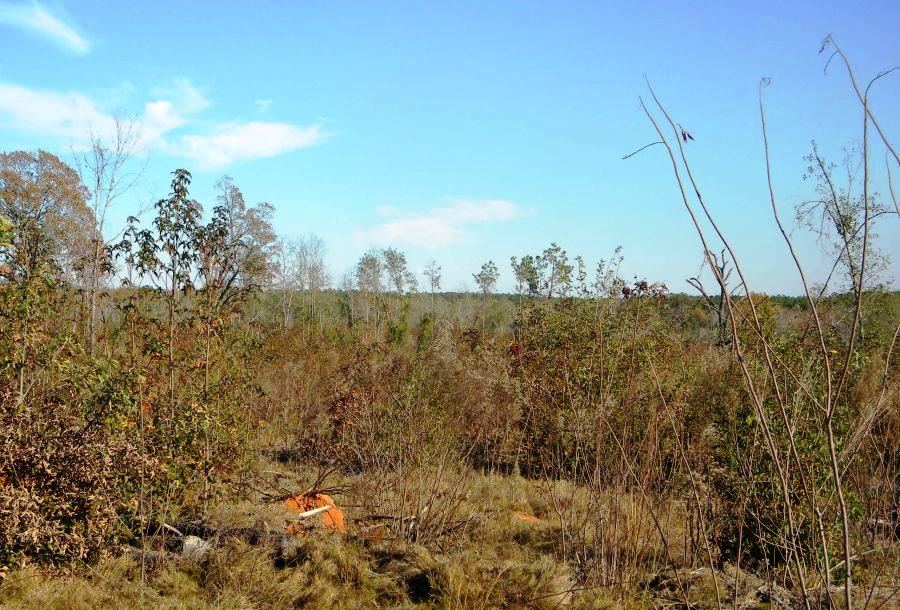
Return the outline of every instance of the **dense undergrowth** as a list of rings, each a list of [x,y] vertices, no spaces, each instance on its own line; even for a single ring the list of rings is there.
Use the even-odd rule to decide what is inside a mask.
[[[73,291],[43,278],[39,283],[4,286],[3,561],[8,567],[0,599],[8,607],[143,607],[163,602],[170,607],[352,607],[419,603],[436,607],[590,607],[649,606],[661,599],[705,605],[730,604],[736,590],[726,574],[737,566],[753,589],[738,585],[737,596],[757,601],[759,585],[795,587],[779,537],[786,525],[754,417],[729,351],[682,327],[665,294],[650,292],[624,300],[615,298],[526,300],[507,325],[486,330],[449,315],[422,314],[399,343],[364,337],[358,326],[302,321],[287,329],[259,314],[266,302],[248,303],[216,324],[213,334],[192,311],[176,322],[172,361],[158,293],[124,289],[107,294],[111,321],[93,356],[87,351],[76,320],[50,311],[78,311]],[[278,565],[271,548],[229,539],[203,563],[180,560],[152,567],[122,556],[125,544],[152,546],[157,525],[192,518],[213,522],[231,506],[231,521],[259,521],[273,497],[325,486],[354,520],[347,537],[315,531],[291,544],[295,556]],[[856,581],[879,593],[893,582],[891,534],[870,524],[895,523],[897,386],[889,386],[885,403],[846,463],[857,549]],[[873,331],[861,349],[840,427],[842,438],[853,439],[867,406],[883,395],[883,333]],[[814,516],[799,491],[793,505],[808,557],[815,561],[819,537],[836,538],[835,508]],[[802,460],[811,473],[824,473],[824,439],[800,402],[791,417]],[[806,375],[815,375],[816,350],[793,329],[778,332],[779,357],[801,363]],[[814,483],[823,508],[829,510],[827,474]],[[39,572],[52,564],[70,574],[48,580]],[[408,584],[411,577],[429,582],[424,594]],[[277,532],[283,527],[284,515],[267,522]],[[781,310],[769,304],[774,327]],[[518,520],[516,513],[538,517],[536,522]],[[841,562],[832,542],[831,566]]]

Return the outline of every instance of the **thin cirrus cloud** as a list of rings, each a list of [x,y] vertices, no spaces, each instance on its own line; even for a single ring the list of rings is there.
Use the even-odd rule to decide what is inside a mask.
[[[23,2],[11,4],[0,4],[0,24],[5,24],[42,37],[48,39],[62,49],[77,55],[85,55],[91,51],[91,43],[72,26],[66,23],[59,17],[51,13],[38,2]]]
[[[50,90],[34,89],[11,83],[0,82],[0,128],[16,129],[41,137],[51,136],[66,139],[77,145],[92,135],[104,138],[115,133],[116,116],[104,110],[100,103],[79,92],[59,92]],[[137,117],[140,130],[141,148],[146,150],[165,147],[164,135],[187,124],[187,115],[199,109],[207,107],[208,103],[199,91],[188,80],[180,79],[165,89],[167,97],[145,103],[142,113]]]
[[[318,125],[302,126],[276,121],[227,122],[215,124],[201,130],[191,129],[198,115],[211,106],[209,100],[188,79],[177,79],[169,86],[152,90],[156,99],[146,102],[137,118],[140,136],[140,150],[155,151],[190,160],[201,170],[220,169],[235,163],[284,154],[321,143],[326,137]],[[116,117],[105,110],[102,104],[79,92],[63,92],[35,89],[0,81],[0,129],[12,129],[25,132],[40,139],[49,137],[67,140],[77,147],[84,144],[89,136],[110,137],[115,131]]]
[[[104,133],[113,129],[113,117],[101,110],[97,104],[85,95],[75,92],[57,92],[33,89],[14,84],[0,82],[0,127],[12,127],[22,130],[39,134],[72,138],[83,138],[92,131]]]
[[[510,201],[501,199],[472,200],[466,199],[453,199],[447,205],[436,207],[421,213],[406,214],[394,206],[381,206],[375,209],[385,222],[368,228],[358,229],[354,232],[355,239],[359,242],[382,244],[403,244],[435,250],[464,241],[468,238],[474,225],[489,223],[507,222],[525,215],[525,211],[518,205]]]
[[[232,123],[218,126],[210,135],[184,135],[175,146],[174,153],[194,160],[199,163],[201,169],[216,169],[241,161],[271,157],[315,145],[323,141],[325,137],[319,126],[301,127],[286,123],[258,122]]]

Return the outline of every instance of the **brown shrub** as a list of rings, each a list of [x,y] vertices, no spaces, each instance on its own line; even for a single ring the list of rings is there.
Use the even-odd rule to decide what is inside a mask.
[[[110,551],[110,545],[123,531],[119,516],[133,510],[130,495],[139,471],[138,455],[127,438],[113,429],[110,410],[98,409],[82,415],[76,406],[63,404],[60,396],[75,390],[74,386],[56,388],[57,394],[45,394],[28,400],[27,404],[20,404],[8,387],[0,397],[0,509],[0,565],[27,558],[33,561],[93,560]]]

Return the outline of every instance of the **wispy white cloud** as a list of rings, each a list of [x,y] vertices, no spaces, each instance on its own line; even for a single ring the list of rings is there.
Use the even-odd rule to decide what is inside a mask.
[[[66,23],[59,17],[53,14],[36,1],[10,4],[4,3],[0,5],[0,23],[10,25],[47,38],[63,49],[79,55],[84,55],[90,52],[92,44],[72,26]]]
[[[151,89],[151,96],[162,99],[170,100],[180,108],[182,112],[189,113],[197,112],[209,108],[212,104],[200,88],[197,87],[190,79],[184,78],[177,78],[167,85]]]
[[[113,118],[99,107],[96,102],[84,95],[76,92],[63,93],[33,89],[13,84],[0,82],[0,123],[7,127],[12,127],[48,135],[72,138],[83,138],[92,130],[102,132],[112,128]]]
[[[170,132],[183,126],[186,121],[181,110],[176,107],[174,103],[168,100],[156,100],[145,104],[143,113],[140,118],[140,131],[142,148],[156,148],[165,145],[164,137]]]
[[[500,199],[474,200],[452,199],[447,205],[436,207],[424,212],[403,215],[402,211],[393,206],[379,206],[375,211],[387,221],[369,228],[357,229],[354,233],[354,237],[358,242],[381,244],[404,244],[434,250],[464,241],[468,236],[473,225],[488,223],[506,222],[525,215],[525,211],[519,206],[511,201]]]
[[[263,114],[267,113],[269,109],[273,102],[273,99],[258,99],[254,101],[259,113]]]
[[[189,79],[179,78],[172,81],[170,85],[154,88],[151,92],[156,99],[145,104],[143,113],[141,117],[141,135],[144,148],[165,148],[169,145],[165,139],[166,134],[189,124],[190,116],[210,107],[211,103]]]
[[[318,125],[302,126],[282,122],[264,121],[212,123],[199,121],[197,115],[212,105],[205,95],[187,79],[176,79],[170,85],[152,90],[154,98],[144,104],[142,112],[138,116],[141,149],[158,151],[191,160],[200,169],[219,169],[236,162],[271,157],[315,145],[327,137]],[[78,147],[92,134],[103,137],[113,134],[115,129],[115,116],[105,109],[104,105],[81,93],[34,89],[0,81],[0,129],[16,129],[41,137],[61,138]]]
[[[317,125],[302,127],[287,123],[273,122],[253,122],[239,123],[235,122],[218,126],[209,135],[189,135],[181,137],[172,150],[174,154],[184,156],[197,162],[202,169],[216,169],[241,161],[271,157],[316,145],[322,142],[326,136]]]
[[[66,139],[77,146],[85,141],[91,135],[107,137],[115,132],[115,117],[94,100],[79,92],[60,92],[30,88],[0,81],[0,128],[10,128],[32,133],[39,136],[52,136]],[[171,100],[160,99],[146,103],[142,114],[138,116],[140,131],[141,148],[149,149],[158,147],[167,133],[184,125],[186,109],[178,106]]]

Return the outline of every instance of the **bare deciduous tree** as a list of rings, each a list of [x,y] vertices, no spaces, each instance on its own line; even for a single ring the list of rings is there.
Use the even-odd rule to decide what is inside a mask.
[[[384,287],[382,275],[384,268],[382,257],[377,250],[370,250],[363,255],[357,263],[355,271],[355,278],[357,289],[362,295],[365,306],[367,325],[374,310],[376,329],[379,323],[378,306]]]
[[[272,224],[273,206],[267,203],[248,206],[241,191],[229,176],[224,176],[215,184],[219,192],[211,220],[201,231],[199,249],[199,276],[211,311],[218,311],[236,299],[240,293],[260,289],[271,281],[273,274],[271,262],[276,240]]]
[[[294,297],[299,288],[298,278],[299,274],[297,250],[297,244],[284,239],[279,239],[274,246],[275,258],[275,284],[278,288],[281,302],[282,318],[282,327],[286,330],[291,324]]]
[[[74,153],[75,164],[81,181],[89,190],[89,204],[93,213],[95,225],[95,234],[91,241],[84,267],[79,278],[85,293],[85,303],[87,311],[87,333],[90,352],[94,351],[98,310],[98,295],[106,288],[114,270],[109,255],[106,233],[109,212],[140,180],[144,167],[132,167],[132,160],[140,144],[137,120],[120,115],[114,118],[112,134],[100,135],[91,131],[86,150]],[[120,237],[120,233],[110,239],[114,240]]]
[[[712,253],[704,259],[704,264],[709,259],[714,267],[713,271],[719,287],[719,295],[717,299],[707,293],[699,277],[692,277],[687,280],[689,284],[701,293],[707,307],[716,317],[716,342],[720,347],[730,344],[730,336],[726,306],[726,300],[728,296],[728,281],[732,271],[728,266],[728,262],[724,248],[719,255]],[[718,282],[718,278],[722,278],[722,282]]]
[[[856,421],[850,430],[867,430],[873,414],[883,405],[890,384],[887,375],[880,381],[884,386],[876,405],[868,405],[858,414],[852,413],[850,393],[852,363],[858,359],[858,336],[870,266],[871,224],[879,210],[871,192],[870,153],[871,127],[878,133],[888,155],[900,162],[869,104],[870,91],[875,82],[896,69],[882,71],[861,90],[847,57],[829,35],[822,45],[843,61],[862,108],[861,193],[858,199],[836,187],[831,173],[834,167],[824,162],[815,147],[811,157],[813,172],[819,178],[819,200],[801,210],[801,218],[811,219],[810,210],[816,212],[820,230],[829,231],[838,244],[835,265],[844,264],[853,284],[850,331],[843,342],[835,341],[835,330],[826,324],[793,240],[781,219],[774,190],[763,91],[770,79],[760,81],[759,108],[769,201],[774,220],[802,286],[817,347],[798,362],[782,357],[783,351],[766,331],[764,302],[750,291],[743,269],[706,202],[685,151],[679,127],[647,82],[654,111],[641,99],[641,105],[669,158],[681,198],[703,248],[704,254],[720,286],[731,335],[732,350],[754,413],[754,418],[769,465],[751,464],[752,468],[771,469],[771,495],[779,499],[779,535],[776,543],[783,551],[789,578],[799,600],[808,610],[818,603],[809,587],[812,578],[818,579],[829,606],[853,607],[856,594],[853,583],[855,554],[846,476],[853,455],[844,449],[860,435],[836,424],[845,417]],[[746,296],[738,301],[729,292],[724,268],[708,247],[713,239],[722,244]],[[838,604],[829,585],[838,573],[843,581],[843,600]],[[821,460],[810,459],[810,443],[825,457]],[[899,326],[886,356],[889,361],[896,342]],[[800,529],[806,527],[819,534],[807,537]],[[842,560],[832,564],[837,553]]]
[[[326,248],[324,240],[315,235],[309,235],[300,239],[296,244],[296,265],[298,284],[302,291],[307,318],[312,319],[316,314],[317,294],[329,286],[330,280],[326,268],[324,258]]]
[[[439,290],[441,286],[442,272],[441,266],[432,258],[427,264],[424,273],[429,282],[431,297],[431,305],[432,313],[434,313],[435,301],[434,302],[435,292]]]

